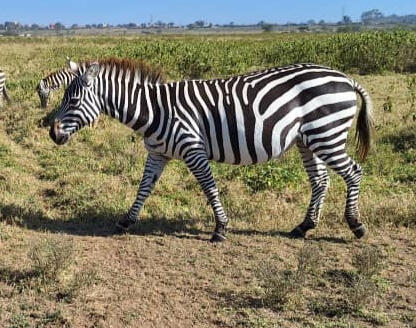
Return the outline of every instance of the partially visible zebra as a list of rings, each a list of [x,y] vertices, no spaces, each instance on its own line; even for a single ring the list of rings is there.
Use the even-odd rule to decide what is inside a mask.
[[[88,64],[85,62],[78,64],[72,61],[67,56],[67,62],[68,68],[62,69],[51,73],[41,80],[38,85],[36,89],[39,96],[42,108],[47,108],[50,93],[61,88],[63,86],[68,86],[72,82],[74,78],[81,74],[85,72]]]
[[[357,82],[338,71],[314,64],[301,64],[265,70],[224,79],[208,80],[195,80],[167,83],[160,83],[151,78],[143,85],[143,71],[126,60],[117,61],[93,63],[82,76],[75,79],[67,89],[50,131],[51,138],[59,145],[66,143],[75,132],[96,120],[101,112],[111,116],[143,135],[148,155],[137,197],[125,218],[118,222],[118,228],[127,229],[138,220],[139,212],[169,160],[173,158],[183,160],[200,184],[215,214],[216,226],[211,241],[224,241],[228,219],[224,212],[208,161],[212,160],[234,164],[262,163],[279,157],[295,143],[299,149],[312,187],[311,200],[304,221],[290,232],[293,237],[304,237],[308,230],[316,227],[329,182],[327,165],[344,178],[347,186],[345,218],[350,228],[358,239],[364,236],[367,228],[359,220],[358,203],[359,187],[362,176],[362,169],[345,151],[347,136],[357,109],[357,92],[363,101],[357,120],[357,148],[359,156],[364,160],[369,150],[372,129],[371,102],[369,95]]]
[[[8,95],[6,85],[6,77],[4,72],[0,69],[0,107],[4,106],[3,105],[3,95],[4,97],[9,104],[11,101]]]

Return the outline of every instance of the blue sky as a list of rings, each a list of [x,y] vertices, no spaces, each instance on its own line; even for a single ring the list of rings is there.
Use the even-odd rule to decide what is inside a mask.
[[[224,24],[232,21],[236,23],[256,23],[262,20],[275,23],[304,22],[310,19],[335,22],[340,20],[343,12],[354,20],[358,20],[362,12],[368,10],[376,8],[387,14],[416,14],[416,0],[399,0],[395,1],[387,0],[294,0],[289,1],[269,0],[209,0],[205,1],[191,0],[136,0],[69,0],[65,1],[53,0],[0,0],[0,22],[9,21],[17,21],[28,24],[35,23],[46,24],[59,21],[66,25],[73,24],[108,23],[113,24],[134,22],[139,23],[159,20],[179,24],[187,24],[201,19],[208,22]]]

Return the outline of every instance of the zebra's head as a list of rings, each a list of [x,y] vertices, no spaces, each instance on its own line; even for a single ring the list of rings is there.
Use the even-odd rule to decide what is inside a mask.
[[[39,96],[41,103],[41,107],[43,108],[47,108],[50,91],[51,91],[48,86],[45,80],[46,79],[42,79],[38,85],[36,89],[37,92]]]
[[[42,108],[47,108],[50,93],[58,89],[63,85],[65,85],[70,81],[80,74],[82,68],[75,62],[74,62],[68,57],[66,57],[67,64],[68,68],[63,70],[56,71],[50,74],[41,80],[37,86],[36,89],[40,99]]]
[[[56,144],[61,145],[66,143],[74,133],[85,126],[90,125],[97,119],[100,113],[101,105],[95,91],[94,81],[97,77],[100,71],[100,65],[95,62],[90,65],[84,73],[73,80],[66,90],[61,104],[56,114],[50,129],[50,136]]]

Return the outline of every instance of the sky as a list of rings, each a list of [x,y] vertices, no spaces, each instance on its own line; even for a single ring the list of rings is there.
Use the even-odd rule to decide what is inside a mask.
[[[343,14],[350,16],[354,21],[358,21],[362,12],[373,9],[379,9],[386,15],[395,14],[399,15],[416,14],[416,0],[321,0],[293,0],[289,1],[271,0],[161,0],[71,0],[64,1],[53,0],[0,0],[0,22],[9,21],[17,21],[24,24],[36,23],[45,25],[56,22],[60,22],[66,25],[79,24],[106,23],[110,24],[154,22],[160,20],[167,23],[172,22],[178,25],[185,25],[200,20],[217,24],[227,24],[231,22],[245,24],[254,24],[260,21],[283,24],[288,22],[299,23],[312,19],[318,21],[322,19],[328,22],[336,22],[340,20]]]

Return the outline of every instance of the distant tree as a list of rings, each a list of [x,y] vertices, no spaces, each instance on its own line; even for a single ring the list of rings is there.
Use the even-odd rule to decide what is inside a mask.
[[[37,24],[32,24],[30,27],[31,30],[36,30],[40,29],[40,26]]]
[[[324,25],[327,23],[322,19],[321,19],[318,24],[320,25]]]
[[[4,25],[5,25],[5,29],[9,31],[14,31],[19,29],[19,25],[21,24],[14,22],[6,21]]]
[[[261,26],[264,33],[265,32],[272,32],[273,30],[273,25],[271,24],[265,23]]]
[[[369,24],[374,23],[378,20],[382,19],[384,16],[382,12],[380,10],[376,9],[373,9],[362,13],[361,17],[361,21],[365,24]]]
[[[55,29],[57,30],[61,30],[65,29],[65,27],[62,23],[58,22],[56,23],[55,24]]]
[[[203,20],[198,20],[194,22],[194,26],[200,28],[204,27],[205,23]]]
[[[167,24],[168,28],[174,28],[175,27],[175,23],[174,22],[170,22]]]
[[[315,20],[311,19],[307,21],[307,25],[315,25],[316,24]]]
[[[352,24],[352,20],[350,16],[344,15],[342,19],[342,24],[347,25]]]
[[[78,29],[79,28],[78,24],[72,24],[71,29]]]
[[[162,28],[166,26],[166,23],[162,22],[164,21],[158,20],[154,25],[160,28]]]

